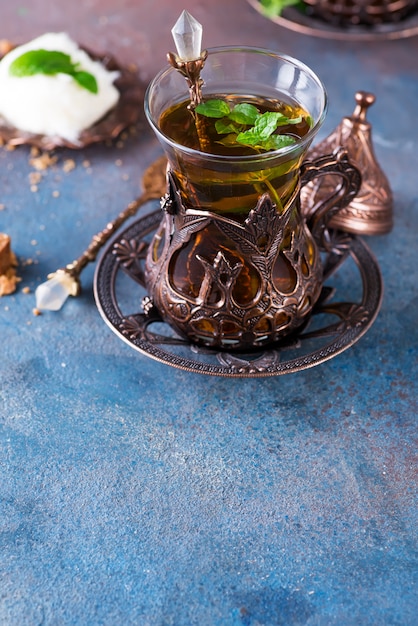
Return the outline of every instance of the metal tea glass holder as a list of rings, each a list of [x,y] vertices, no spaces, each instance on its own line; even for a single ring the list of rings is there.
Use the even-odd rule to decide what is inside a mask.
[[[203,348],[179,336],[170,325],[163,321],[155,307],[147,308],[148,295],[145,285],[144,266],[150,242],[160,222],[162,212],[156,211],[138,220],[116,236],[108,246],[97,265],[94,282],[94,293],[99,312],[107,324],[117,336],[141,354],[173,367],[195,373],[229,377],[265,377],[297,372],[325,362],[351,347],[364,335],[374,322],[380,308],[383,290],[381,274],[376,259],[362,239],[355,235],[336,230],[330,231],[328,240],[333,249],[324,268],[324,281],[320,297],[306,323],[294,333],[280,341],[257,350],[242,352]]]

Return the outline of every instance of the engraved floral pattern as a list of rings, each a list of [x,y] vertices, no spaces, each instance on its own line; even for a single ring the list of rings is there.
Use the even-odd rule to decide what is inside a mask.
[[[129,240],[123,239],[119,242],[114,244],[112,252],[116,257],[117,261],[130,276],[142,284],[144,284],[144,280],[143,263],[146,257],[148,246],[145,242],[132,239]]]

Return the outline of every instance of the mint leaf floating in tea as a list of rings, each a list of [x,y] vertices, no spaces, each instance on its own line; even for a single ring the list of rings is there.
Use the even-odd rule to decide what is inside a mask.
[[[218,99],[212,99],[198,104],[195,110],[202,115],[212,118],[221,118],[229,116],[230,112],[230,108],[226,101]]]
[[[272,111],[268,110],[263,112],[252,103],[240,102],[231,109],[227,101],[220,99],[213,99],[200,103],[195,109],[196,114],[211,118],[217,118],[214,126],[216,131],[220,136],[217,142],[227,147],[242,146],[250,147],[257,151],[277,150],[294,144],[299,136],[287,133],[276,133],[277,129],[303,123],[309,128],[311,124],[309,116],[297,115],[291,117],[279,111]]]
[[[93,75],[80,69],[79,64],[74,64],[68,54],[55,50],[37,49],[39,50],[30,50],[17,57],[10,65],[9,70],[10,76],[21,77],[32,76],[38,74],[43,74],[51,76],[61,73],[72,76],[79,85],[94,94],[98,94],[98,87],[96,79]]]
[[[278,112],[268,111],[256,117],[254,126],[247,130],[238,134],[236,138],[237,143],[265,150],[278,149],[295,144],[296,138],[288,134],[278,135],[273,134],[279,126],[283,126],[291,124],[297,124],[302,121],[302,117],[293,118],[289,118]]]
[[[229,119],[237,123],[242,124],[255,124],[256,121],[260,114],[259,110],[254,105],[247,103],[243,102],[238,104],[234,106],[232,110],[228,115]]]

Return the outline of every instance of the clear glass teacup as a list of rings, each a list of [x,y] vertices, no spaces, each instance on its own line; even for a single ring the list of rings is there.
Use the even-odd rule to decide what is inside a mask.
[[[145,109],[148,120],[163,148],[168,162],[166,195],[162,202],[162,220],[149,248],[146,264],[146,280],[150,298],[162,317],[191,342],[218,349],[248,350],[273,343],[299,328],[310,314],[323,288],[320,248],[324,246],[327,222],[341,208],[350,202],[360,186],[360,174],[347,160],[344,151],[309,163],[303,160],[326,115],[327,97],[323,84],[313,71],[298,60],[266,50],[244,47],[224,47],[210,49],[202,73],[204,102],[225,100],[232,111],[237,104],[249,104],[262,113],[280,110],[288,122],[285,130],[294,140],[286,145],[270,148],[232,145],[225,120],[222,133],[213,132],[209,121],[188,111],[189,93],[185,79],[172,67],[164,68],[149,85],[145,98]],[[331,173],[339,174],[339,180],[335,193],[308,216],[302,214],[300,204],[300,187],[316,176]]]

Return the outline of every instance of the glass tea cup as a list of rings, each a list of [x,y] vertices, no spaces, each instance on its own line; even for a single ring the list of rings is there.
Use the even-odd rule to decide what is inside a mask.
[[[360,183],[358,171],[349,164],[343,152],[312,163],[303,163],[307,150],[326,117],[327,98],[323,84],[312,70],[298,60],[266,50],[244,47],[223,47],[209,50],[201,76],[204,81],[202,91],[203,101],[223,99],[233,105],[240,103],[252,104],[262,111],[280,110],[296,118],[302,117],[300,136],[296,124],[288,128],[296,140],[288,146],[264,151],[254,148],[238,150],[209,133],[207,123],[187,109],[190,94],[183,76],[172,67],[164,68],[149,85],[145,98],[145,115],[162,146],[168,162],[167,193],[162,202],[162,221],[149,247],[146,263],[146,282],[150,299],[164,320],[193,343],[218,349],[248,350],[271,344],[294,331],[305,322],[320,294],[322,286],[322,268],[319,248],[324,242],[327,221],[357,193]],[[338,174],[340,181],[332,198],[325,200],[308,217],[302,214],[300,204],[300,188],[314,177],[330,173]],[[196,120],[205,126],[199,130]]]

